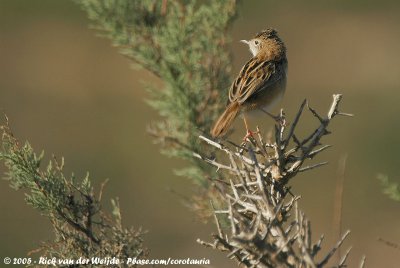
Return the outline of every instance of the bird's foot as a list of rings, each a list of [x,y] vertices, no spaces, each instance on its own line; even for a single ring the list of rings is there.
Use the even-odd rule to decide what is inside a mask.
[[[255,131],[257,132],[250,131],[252,130],[247,130],[247,132],[243,139],[243,142],[245,142],[250,138],[254,138],[252,139],[256,138],[253,136],[259,133],[259,130]]]
[[[274,118],[277,124],[279,124],[281,126],[286,127],[286,119],[283,115],[283,117],[279,115],[277,116],[274,117]]]
[[[278,124],[282,126],[286,126],[286,121],[283,111],[278,115],[274,115],[267,111],[263,109],[261,109],[262,111],[268,115]]]

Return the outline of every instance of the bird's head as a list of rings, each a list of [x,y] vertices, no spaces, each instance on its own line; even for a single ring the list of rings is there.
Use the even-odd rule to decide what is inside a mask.
[[[255,35],[252,39],[248,40],[242,40],[240,41],[248,45],[250,50],[253,55],[254,56],[255,56],[261,51],[269,51],[278,49],[279,50],[283,52],[287,51],[286,50],[283,42],[278,35],[277,31],[274,29],[266,29]]]

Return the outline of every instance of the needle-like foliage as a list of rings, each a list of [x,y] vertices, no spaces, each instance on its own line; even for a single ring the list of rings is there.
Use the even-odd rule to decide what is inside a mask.
[[[163,86],[147,85],[150,93],[149,104],[159,113],[161,120],[152,124],[148,130],[162,146],[162,151],[168,155],[182,158],[189,161],[188,167],[176,173],[190,178],[196,183],[199,194],[188,203],[201,217],[214,216],[218,232],[210,243],[199,240],[201,244],[225,252],[242,267],[326,267],[349,233],[345,233],[336,245],[324,256],[316,256],[321,250],[322,237],[313,243],[311,224],[298,207],[298,197],[293,193],[288,184],[297,174],[322,166],[327,162],[304,165],[330,146],[321,144],[321,138],[330,133],[327,127],[336,115],[351,115],[340,112],[338,108],[342,95],[334,95],[332,104],[326,116],[322,116],[307,105],[309,110],[319,122],[319,126],[302,139],[295,132],[307,101],[302,103],[298,113],[291,124],[287,123],[283,111],[279,114],[272,140],[266,141],[261,134],[239,145],[229,141],[216,141],[206,137],[212,124],[225,105],[226,91],[231,80],[230,73],[232,63],[229,45],[228,29],[236,15],[236,0],[75,0],[88,15],[94,28],[103,36],[109,38],[118,49],[135,64],[148,70],[161,80]],[[1,159],[5,162],[8,171],[7,176],[12,187],[26,191],[26,201],[49,219],[55,231],[55,241],[42,246],[48,255],[60,258],[99,257],[116,257],[120,259],[146,257],[147,250],[142,246],[141,230],[126,229],[122,225],[118,201],[112,201],[113,211],[110,215],[101,208],[102,186],[99,195],[95,194],[88,177],[78,180],[74,176],[68,177],[63,174],[63,160],[52,159],[45,169],[41,164],[44,155],[36,155],[29,144],[21,145],[13,136],[7,123],[3,128]],[[334,267],[344,267],[350,250],[348,250]]]
[[[204,207],[212,192],[208,178],[210,173],[209,167],[202,162],[192,157],[192,151],[203,152],[210,149],[202,146],[197,137],[200,132],[208,132],[212,123],[226,104],[226,90],[230,84],[231,56],[229,46],[228,30],[236,15],[236,0],[204,1],[197,0],[186,1],[148,0],[139,1],[123,0],[76,0],[87,13],[92,25],[101,35],[111,39],[114,45],[135,64],[147,69],[162,81],[163,86],[159,87],[147,84],[150,93],[149,104],[161,115],[161,120],[150,125],[148,130],[162,146],[162,152],[168,155],[182,158],[192,163],[185,168],[178,170],[176,174],[191,178],[198,186],[200,194],[194,198],[192,208],[205,212]]]
[[[386,175],[380,174],[379,173],[378,178],[381,182],[382,188],[383,193],[391,199],[395,201],[399,201],[400,203],[400,186],[399,184],[389,180],[388,176]]]
[[[114,45],[119,48],[120,52],[136,63],[150,71],[162,80],[163,84],[161,88],[152,86],[150,90],[151,94],[149,102],[159,113],[163,120],[153,126],[152,133],[167,144],[163,152],[173,155],[191,159],[191,151],[197,148],[198,144],[196,136],[198,130],[208,130],[211,124],[224,105],[220,92],[225,92],[230,80],[230,55],[228,46],[227,29],[235,15],[235,1],[231,0],[215,1],[166,1],[80,0],[79,2],[92,21],[93,27],[98,30],[100,34],[111,39]]]
[[[2,134],[2,149],[0,153],[0,160],[3,160],[7,169],[6,178],[9,182],[11,187],[25,192],[26,202],[32,206],[49,219],[52,226],[55,238],[52,242],[44,242],[40,249],[41,255],[52,258],[76,260],[80,258],[86,258],[92,261],[84,267],[99,267],[93,257],[104,258],[114,257],[122,260],[135,257],[140,258],[146,256],[147,252],[142,243],[142,231],[123,227],[118,200],[111,200],[112,206],[112,212],[108,213],[101,206],[103,184],[98,194],[95,193],[88,175],[82,179],[77,179],[74,175],[66,176],[63,172],[64,160],[59,161],[54,157],[44,168],[42,162],[44,154],[37,155],[28,142],[22,145],[12,134],[7,121],[6,125],[1,126]],[[117,267],[126,267],[121,264]]]

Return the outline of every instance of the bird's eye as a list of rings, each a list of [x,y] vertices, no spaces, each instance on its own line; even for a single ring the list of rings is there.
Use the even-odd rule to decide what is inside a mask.
[[[257,40],[254,41],[255,45],[259,45],[259,41]]]

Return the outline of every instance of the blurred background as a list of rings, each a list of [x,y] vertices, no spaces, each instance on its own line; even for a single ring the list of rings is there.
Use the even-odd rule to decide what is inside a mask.
[[[43,149],[47,155],[66,156],[66,173],[74,172],[82,178],[88,170],[97,185],[110,178],[103,200],[119,196],[125,225],[143,226],[149,232],[145,237],[145,243],[151,250],[151,257],[196,258],[210,258],[213,267],[235,266],[223,254],[202,247],[194,241],[198,238],[209,240],[211,232],[216,232],[213,223],[203,225],[183,204],[180,198],[168,189],[190,196],[195,191],[190,182],[173,174],[173,169],[185,165],[180,161],[160,155],[158,146],[153,144],[145,129],[150,122],[158,119],[156,113],[143,101],[146,97],[143,82],[161,83],[144,70],[132,69],[129,62],[112,47],[109,40],[96,37],[95,32],[89,28],[86,16],[72,1],[60,0],[0,0],[0,109],[5,110],[10,119],[14,133],[20,140],[29,140],[38,153]],[[326,112],[333,93],[343,93],[342,111],[356,114],[354,118],[337,117],[330,128],[334,134],[325,138],[324,142],[335,145],[316,160],[327,160],[331,164],[296,177],[292,183],[294,192],[303,196],[300,205],[313,224],[314,241],[323,233],[326,237],[324,253],[337,239],[333,226],[334,196],[339,159],[347,154],[345,174],[342,227],[353,231],[344,248],[352,245],[350,268],[358,264],[363,254],[367,255],[367,267],[400,267],[400,252],[377,241],[378,236],[400,244],[400,205],[381,194],[380,184],[376,177],[378,173],[385,173],[394,181],[400,182],[399,164],[400,128],[398,117],[400,107],[400,2],[388,0],[340,1],[255,1],[241,1],[239,17],[231,31],[235,74],[250,56],[248,49],[238,42],[267,27],[277,28],[288,47],[289,71],[287,93],[282,104],[289,118],[292,118],[303,98],[308,98],[312,106],[322,113]],[[0,189],[0,257],[25,257],[28,251],[37,248],[41,241],[52,240],[50,224],[34,210],[25,204],[23,192],[14,192],[3,180]],[[304,132],[316,126],[318,122],[307,114],[303,119]],[[267,131],[273,123],[268,119],[260,125]]]

